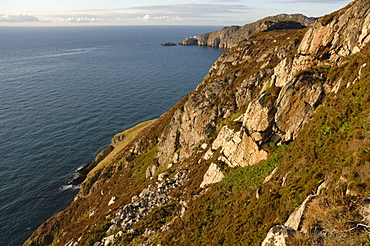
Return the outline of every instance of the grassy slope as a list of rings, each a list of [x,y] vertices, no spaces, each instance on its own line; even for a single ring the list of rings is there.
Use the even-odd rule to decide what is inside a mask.
[[[102,169],[108,165],[117,158],[117,156],[134,138],[145,128],[149,126],[155,122],[157,120],[151,120],[149,121],[143,122],[135,126],[116,135],[117,136],[124,136],[123,140],[113,149],[111,153],[100,162],[99,163],[95,168],[91,170],[87,176],[87,179],[93,178],[91,177],[94,176],[96,172]]]
[[[322,182],[327,181],[328,187],[318,202],[327,218],[333,218],[325,224],[317,210],[311,212],[305,222],[310,229],[315,227],[327,230],[335,228],[342,228],[340,241],[333,241],[333,237],[326,238],[324,244],[329,245],[361,245],[364,241],[369,240],[366,233],[362,233],[355,230],[351,233],[343,231],[350,230],[355,222],[356,216],[352,209],[370,193],[370,54],[370,49],[368,45],[361,54],[357,54],[347,58],[347,63],[341,67],[334,67],[326,66],[314,68],[312,72],[318,71],[325,72],[327,77],[334,83],[342,79],[341,88],[337,94],[329,94],[326,103],[319,107],[312,120],[308,123],[295,141],[290,144],[286,151],[284,147],[278,149],[268,163],[264,162],[252,167],[242,168],[230,172],[222,182],[211,187],[207,193],[191,203],[188,213],[174,224],[173,228],[165,234],[161,241],[162,245],[260,245],[270,228],[274,225],[284,223],[292,211],[310,194],[314,194],[317,188]],[[279,168],[274,178],[268,183],[261,185],[261,181],[276,164]],[[303,238],[299,244],[316,245],[316,238],[312,235],[308,238]],[[356,80],[361,66],[365,63],[369,64],[362,68],[362,77]],[[258,186],[262,194],[258,200],[255,195]],[[355,84],[346,89],[346,84],[354,81]],[[285,185],[281,186],[284,177],[288,178]],[[347,189],[351,191],[351,195],[346,196]],[[321,204],[325,201],[326,205]]]

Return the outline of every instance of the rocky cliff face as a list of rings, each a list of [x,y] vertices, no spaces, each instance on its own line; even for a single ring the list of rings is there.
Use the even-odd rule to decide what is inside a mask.
[[[247,24],[241,27],[237,26],[224,27],[217,31],[200,35],[196,37],[188,38],[180,42],[179,44],[184,45],[194,45],[214,47],[223,48],[228,49],[244,40],[249,38],[254,33],[263,30],[267,31],[272,30],[278,30],[301,29],[305,27],[309,26],[315,22],[318,18],[309,17],[299,14],[294,14],[290,15],[286,14],[282,14],[274,16],[267,17],[258,21],[253,23]]]
[[[24,245],[176,245],[260,244],[266,236],[263,245],[283,245],[315,235],[323,242],[329,239],[327,232],[328,225],[310,214],[322,204],[334,204],[338,192],[346,187],[341,200],[351,204],[350,213],[344,213],[345,206],[335,202],[337,210],[317,210],[323,213],[337,212],[343,217],[356,211],[366,211],[353,216],[353,223],[366,218],[367,204],[363,195],[370,191],[366,183],[370,178],[365,168],[370,166],[370,140],[368,81],[368,61],[370,54],[367,44],[370,39],[370,2],[359,0],[332,14],[323,17],[306,29],[287,29],[287,25],[297,25],[297,18],[302,18],[299,25],[309,25],[313,20],[300,16],[281,15],[282,19],[296,23],[261,21],[248,36],[235,38],[239,43],[228,50],[215,62],[204,79],[195,90],[157,120],[139,126],[115,137],[109,154],[94,167],[87,176],[75,201],[66,209],[43,224]],[[230,47],[231,43],[223,41],[243,28],[234,27],[221,30],[216,36],[224,35],[218,42],[209,34],[205,40],[218,47]],[[342,147],[332,147],[334,142],[340,142],[344,135],[347,139]],[[360,231],[350,228],[335,229],[340,232]],[[338,121],[339,126],[334,126],[330,120]],[[330,149],[334,149],[339,153],[332,155]],[[368,224],[364,222],[361,228],[369,228]]]

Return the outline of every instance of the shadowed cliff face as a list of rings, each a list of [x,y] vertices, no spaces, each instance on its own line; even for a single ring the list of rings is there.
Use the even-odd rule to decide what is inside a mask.
[[[369,50],[366,45],[370,39],[370,4],[366,1],[356,1],[343,9],[322,18],[308,28],[297,30],[281,30],[273,27],[276,23],[260,23],[251,34],[243,28],[224,29],[223,33],[239,33],[240,39],[245,34],[248,38],[229,49],[215,62],[197,88],[157,120],[137,127],[114,138],[112,152],[95,166],[87,176],[75,201],[69,207],[46,222],[35,232],[25,245],[168,245],[172,244],[185,245],[216,244],[233,245],[240,243],[245,245],[260,244],[272,225],[284,224],[292,210],[300,205],[299,216],[292,216],[289,223],[272,229],[265,241],[267,246],[279,241],[288,242],[299,229],[306,235],[314,226],[314,222],[305,222],[306,229],[302,231],[302,214],[306,213],[306,204],[333,199],[338,188],[356,181],[356,189],[348,188],[349,194],[361,196],[370,190],[361,185],[370,175],[350,169],[351,163],[368,158],[370,133],[369,118],[362,118],[364,127],[356,132],[358,139],[349,157],[344,158],[345,165],[332,166],[320,153],[334,134],[334,127],[322,123],[309,134],[305,129],[314,116],[317,122],[326,117],[342,120],[337,132],[349,134],[350,126],[345,126],[346,119],[360,119],[359,115],[352,113],[337,115],[337,110],[328,111],[331,116],[325,116],[325,108],[339,103],[338,97],[349,98],[358,90],[363,94],[352,96],[358,100],[355,112],[363,112],[370,103],[365,91],[351,88],[366,87]],[[316,145],[307,149],[294,163],[289,163],[298,152],[313,143]],[[312,198],[303,202],[311,190],[317,190]],[[312,21],[297,15],[308,23],[300,23],[307,26]],[[329,198],[320,196],[326,188]],[[348,147],[341,146],[337,151],[347,151]],[[355,52],[359,52],[364,58],[356,58]],[[294,147],[290,152],[287,143]],[[284,155],[287,150],[290,156]]]

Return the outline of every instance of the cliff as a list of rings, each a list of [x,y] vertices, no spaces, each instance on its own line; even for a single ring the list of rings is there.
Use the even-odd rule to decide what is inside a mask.
[[[265,28],[265,31],[276,30],[303,29],[302,28],[309,26],[315,22],[318,18],[309,17],[299,14],[279,14],[281,15],[272,16],[264,18],[253,23],[247,24],[241,27],[237,26],[224,27],[217,31],[200,35],[196,37],[188,38],[184,40],[179,43],[181,45],[194,45],[224,48],[226,49],[231,47],[248,38],[256,32],[261,31],[261,28]]]
[[[271,27],[277,22],[261,24],[253,34],[224,53],[213,65],[198,87],[157,120],[147,123],[116,137],[110,154],[94,166],[81,186],[79,194],[70,206],[41,225],[24,245],[262,245],[357,245],[368,243],[370,174],[370,99],[369,95],[370,61],[370,2],[363,0],[357,0],[339,11],[323,17],[306,29],[284,29]]]

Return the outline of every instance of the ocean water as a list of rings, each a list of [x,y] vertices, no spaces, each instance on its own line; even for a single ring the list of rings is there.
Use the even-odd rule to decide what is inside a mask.
[[[21,245],[41,223],[70,204],[78,190],[74,189],[60,189],[64,184],[73,179],[75,170],[93,160],[94,156],[110,144],[110,140],[115,134],[133,126],[137,123],[158,117],[197,86],[213,63],[224,50],[201,47],[187,46],[164,47],[157,45],[163,42],[178,42],[187,37],[220,29],[214,26],[138,26],[121,26],[119,27],[0,27],[0,245]]]

